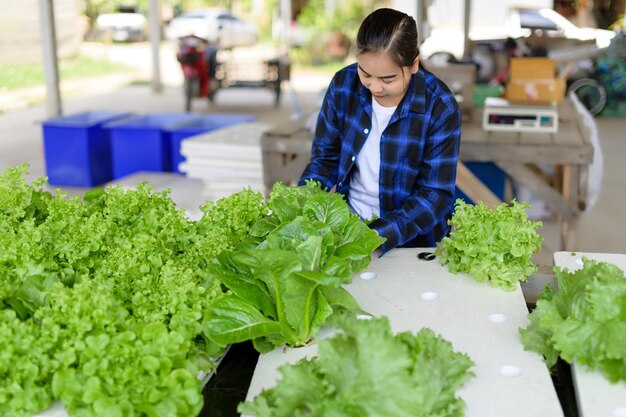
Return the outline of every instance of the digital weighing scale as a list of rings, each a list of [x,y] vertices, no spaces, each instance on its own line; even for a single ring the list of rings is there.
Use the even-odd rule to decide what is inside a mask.
[[[558,126],[558,114],[556,106],[550,106],[526,105],[511,103],[504,99],[493,97],[488,97],[485,101],[483,117],[483,129],[490,131],[526,132],[547,133],[553,133],[557,132]]]

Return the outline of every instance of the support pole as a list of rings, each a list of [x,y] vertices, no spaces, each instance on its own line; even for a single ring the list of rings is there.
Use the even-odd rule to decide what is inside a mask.
[[[43,61],[44,75],[46,86],[46,111],[48,117],[55,117],[62,114],[61,97],[60,95],[56,37],[53,0],[39,0],[40,10],[41,32],[41,38],[43,53]]]
[[[283,40],[289,44],[291,41],[291,23],[292,9],[291,0],[280,0],[280,13],[283,29]]]
[[[469,36],[469,33],[471,21],[471,0],[464,0],[464,44],[463,55],[464,59],[468,60],[471,56],[471,48]]]
[[[430,35],[427,17],[427,13],[426,0],[416,0],[416,13],[415,17],[417,25],[418,31],[418,41],[421,46],[425,39]]]
[[[154,93],[159,93],[162,91],[162,87],[160,67],[160,54],[161,32],[161,14],[158,0],[149,0],[149,10],[148,14],[149,22],[149,34],[152,56],[152,89]]]

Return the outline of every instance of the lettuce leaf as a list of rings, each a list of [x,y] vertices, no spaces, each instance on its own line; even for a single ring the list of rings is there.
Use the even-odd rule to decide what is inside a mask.
[[[449,236],[442,239],[437,245],[435,252],[442,265],[448,265],[449,270],[453,273],[465,272],[480,282],[490,282],[492,286],[501,288],[508,291],[514,291],[516,283],[524,281],[538,269],[531,259],[533,254],[540,250],[542,238],[536,233],[543,223],[528,220],[525,210],[530,206],[513,201],[508,204],[503,203],[492,210],[480,202],[475,206],[457,198],[454,214],[449,222],[453,229]]]
[[[265,390],[251,402],[240,404],[238,411],[260,417],[285,417],[300,415],[324,417],[329,416],[412,417],[463,416],[464,401],[456,396],[456,392],[473,375],[470,369],[474,363],[465,355],[454,351],[451,344],[438,336],[431,329],[423,329],[416,334],[405,332],[393,335],[386,317],[369,320],[356,320],[346,315],[335,321],[342,331],[333,337],[318,341],[318,356],[311,359],[303,359],[295,364],[282,366],[279,370],[282,376],[275,387]]]
[[[559,356],[568,363],[577,363],[587,368],[600,370],[610,382],[626,381],[626,280],[623,271],[614,265],[583,258],[583,268],[572,273],[564,268],[553,268],[559,291],[554,292],[550,287],[546,288],[537,303],[536,309],[529,315],[530,323],[528,327],[520,331],[525,348],[543,354],[548,366],[554,365]]]
[[[210,276],[220,281],[230,291],[209,308],[204,323],[205,333],[212,341],[223,345],[251,340],[258,351],[267,352],[283,344],[294,346],[304,345],[317,334],[322,324],[335,313],[344,309],[359,311],[358,303],[340,285],[351,282],[353,274],[366,267],[370,261],[371,254],[384,240],[352,213],[341,195],[322,190],[319,183],[309,182],[301,187],[289,187],[279,183],[275,185],[268,203],[272,214],[262,218],[250,228],[252,234],[263,240],[255,247],[246,247],[223,252],[215,258],[210,268]]]

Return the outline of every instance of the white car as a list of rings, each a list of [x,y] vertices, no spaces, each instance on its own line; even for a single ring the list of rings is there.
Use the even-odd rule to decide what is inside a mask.
[[[258,39],[258,30],[256,26],[239,18],[232,14],[229,10],[220,8],[208,8],[190,11],[183,13],[171,20],[166,31],[166,38],[176,41],[181,37],[189,35],[194,35],[205,39],[211,43],[215,43],[222,48],[230,48],[238,46],[245,46],[254,45]]]
[[[504,40],[509,37],[515,39],[521,39],[531,47],[537,47],[556,48],[572,46],[577,44],[594,43],[600,48],[606,48],[616,33],[608,30],[578,27],[552,9],[512,9],[500,26],[472,26],[468,35],[473,44],[493,41]],[[427,58],[437,54],[440,58],[447,56],[459,59],[463,58],[463,50],[464,40],[462,27],[438,27],[432,29],[430,34],[420,47],[421,56]]]
[[[139,13],[108,13],[106,14],[101,14],[97,17],[96,24],[96,29],[101,36],[110,37],[111,40],[120,42],[133,41],[145,41],[147,38],[147,20],[145,16]]]

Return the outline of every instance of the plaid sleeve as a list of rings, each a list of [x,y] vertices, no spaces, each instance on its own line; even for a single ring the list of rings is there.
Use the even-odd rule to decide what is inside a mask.
[[[325,95],[323,102],[317,121],[311,152],[311,159],[300,178],[299,185],[304,185],[305,181],[310,179],[318,181],[327,189],[331,189],[337,182],[337,176],[341,147],[341,141],[338,126],[338,116],[335,106],[335,91],[334,82],[331,83]]]

